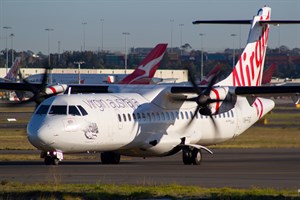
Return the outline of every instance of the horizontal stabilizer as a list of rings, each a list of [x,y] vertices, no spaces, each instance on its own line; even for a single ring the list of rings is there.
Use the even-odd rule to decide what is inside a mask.
[[[252,22],[252,20],[196,20],[198,21],[194,21],[193,24],[238,24],[236,25],[243,24],[251,24]],[[274,25],[285,24],[300,24],[300,20],[263,20],[258,22],[261,24],[270,24]]]
[[[274,25],[285,24],[300,24],[300,20],[263,20],[258,22],[261,24],[270,24]]]
[[[252,20],[196,20],[198,21],[194,21],[193,24],[251,24],[252,22]]]
[[[299,93],[297,94],[291,96],[291,97],[295,105],[296,104],[300,104],[300,94]]]

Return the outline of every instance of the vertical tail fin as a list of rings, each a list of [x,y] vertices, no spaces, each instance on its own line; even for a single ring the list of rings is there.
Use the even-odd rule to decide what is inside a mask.
[[[17,76],[19,71],[20,65],[21,57],[16,57],[15,60],[10,69],[4,78],[5,80],[10,81],[16,81]]]
[[[167,47],[167,44],[158,44],[147,56],[142,62],[135,70],[135,71],[124,78],[118,83],[120,84],[149,84],[154,76],[155,73],[163,57]]]
[[[219,64],[218,64],[206,75],[208,76],[205,76],[203,80],[200,81],[199,85],[206,85],[210,82],[211,82],[215,75],[219,73],[221,69],[221,65]]]
[[[272,64],[263,74],[262,81],[262,85],[270,84],[271,81],[274,73],[276,69],[276,64]]]
[[[269,24],[265,22],[270,20],[271,12],[271,8],[267,7],[263,7],[258,11],[257,15],[253,17],[252,23],[249,34],[247,44],[245,48],[231,74],[224,80],[216,85],[237,86],[260,86],[262,82],[262,77],[263,69],[265,58],[268,39]]]

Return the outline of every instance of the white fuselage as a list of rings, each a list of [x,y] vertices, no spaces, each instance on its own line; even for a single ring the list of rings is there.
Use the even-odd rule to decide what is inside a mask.
[[[169,86],[157,86],[153,89],[154,86],[138,86],[142,88],[135,93],[121,93],[87,94],[62,95],[50,98],[44,101],[39,108],[44,105],[44,111],[41,115],[38,108],[29,123],[27,129],[29,141],[40,150],[47,151],[59,151],[64,153],[94,151],[104,152],[105,151],[115,151],[124,155],[139,156],[143,157],[148,156],[161,156],[168,155],[170,151],[180,144],[183,138],[185,138],[185,144],[206,146],[223,142],[240,134],[252,125],[260,118],[274,107],[273,101],[265,99],[260,99],[256,106],[250,106],[246,98],[238,96],[234,107],[228,111],[220,114],[212,115],[217,125],[218,131],[214,126],[209,116],[203,116],[198,113],[191,124],[189,123],[195,111],[197,104],[193,102],[181,102],[173,101],[168,97]]]

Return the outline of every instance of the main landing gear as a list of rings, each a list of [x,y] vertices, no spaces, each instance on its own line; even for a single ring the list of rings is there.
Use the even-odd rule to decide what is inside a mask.
[[[190,164],[196,165],[200,165],[202,158],[202,154],[200,149],[194,147],[188,146],[184,146],[182,150],[182,159],[184,164],[187,165],[192,165]]]
[[[41,152],[41,158],[44,158],[44,161],[45,165],[58,165],[59,163],[63,158],[63,154],[60,152]]]
[[[119,164],[120,162],[120,156],[121,158],[120,154],[113,152],[102,152],[100,157],[101,159],[102,164]]]

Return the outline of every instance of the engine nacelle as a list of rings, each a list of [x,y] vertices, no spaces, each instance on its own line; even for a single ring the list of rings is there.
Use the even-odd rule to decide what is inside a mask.
[[[53,85],[46,87],[45,93],[48,94],[61,94],[65,92],[67,87],[67,85],[65,84],[57,84]]]

